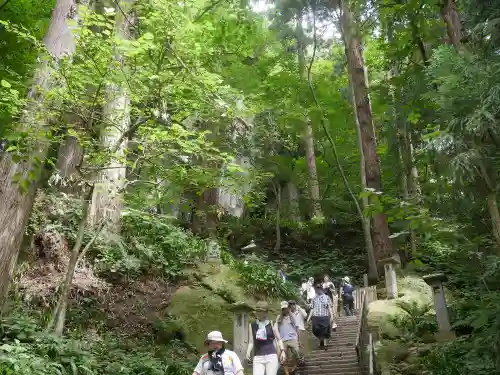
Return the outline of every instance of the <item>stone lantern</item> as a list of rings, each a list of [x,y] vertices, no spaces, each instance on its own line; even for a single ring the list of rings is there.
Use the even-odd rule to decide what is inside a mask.
[[[222,262],[221,259],[221,251],[219,243],[214,239],[210,239],[207,244],[207,262],[209,263],[213,263],[218,264]]]
[[[251,320],[250,316],[253,311],[253,308],[243,302],[237,302],[230,306],[229,310],[233,312],[233,341],[232,339],[233,350],[238,356],[242,361],[243,364],[247,362],[244,360],[248,346],[249,326]]]
[[[452,331],[444,292],[443,283],[447,281],[447,277],[442,273],[437,273],[424,276],[423,279],[432,289],[433,299],[439,331],[436,335],[436,340],[446,340],[455,338],[454,332]]]
[[[396,271],[396,266],[400,263],[398,257],[391,257],[380,260],[379,263],[384,266],[385,281],[387,294],[387,299],[393,299],[398,297],[398,293]]]

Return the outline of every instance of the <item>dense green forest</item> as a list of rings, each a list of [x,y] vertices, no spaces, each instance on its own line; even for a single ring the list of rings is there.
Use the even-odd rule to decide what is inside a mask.
[[[434,343],[426,334],[436,329],[425,308],[407,306],[405,317],[391,318],[401,333],[382,339],[381,358],[385,356],[393,374],[478,375],[500,372],[500,215],[498,203],[500,160],[500,3],[475,0],[360,0],[320,1],[284,0],[252,2],[225,0],[2,0],[0,7],[0,331],[0,374],[73,374],[128,375],[191,374],[200,347],[199,336],[229,319],[221,303],[293,296],[295,285],[302,277],[329,273],[335,281],[349,274],[359,283],[366,272],[372,285],[383,282],[382,259],[396,255],[401,261],[403,274],[447,273],[451,320],[457,339]],[[220,247],[223,271],[207,278],[207,246]],[[292,282],[278,283],[276,271],[285,262]],[[257,247],[245,250],[251,240]]]

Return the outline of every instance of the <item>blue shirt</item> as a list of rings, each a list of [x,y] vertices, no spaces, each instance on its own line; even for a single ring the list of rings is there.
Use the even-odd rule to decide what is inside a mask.
[[[343,285],[343,293],[346,295],[352,295],[354,289],[352,285],[350,284],[347,284]]]

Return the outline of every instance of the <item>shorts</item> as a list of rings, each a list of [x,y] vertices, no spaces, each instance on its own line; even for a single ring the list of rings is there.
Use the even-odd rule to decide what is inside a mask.
[[[300,356],[299,351],[299,345],[298,340],[285,340],[287,341],[283,341],[283,343],[286,355],[288,356],[289,351],[290,352],[292,357],[296,360],[298,360]]]

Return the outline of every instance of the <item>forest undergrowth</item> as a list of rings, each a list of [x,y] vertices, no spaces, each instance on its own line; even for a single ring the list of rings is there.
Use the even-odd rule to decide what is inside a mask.
[[[120,375],[189,374],[203,344],[204,330],[221,328],[225,337],[231,337],[232,303],[294,298],[300,278],[329,274],[336,283],[347,274],[359,285],[366,273],[370,284],[383,286],[382,262],[391,256],[402,260],[401,278],[442,271],[448,276],[447,289],[455,341],[435,342],[433,313],[427,305],[397,298],[399,315],[386,317],[394,330],[380,333],[378,360],[392,374],[460,375],[500,373],[500,214],[498,202],[500,174],[500,32],[500,2],[496,1],[364,0],[318,1],[122,0],[2,0],[0,8],[0,374]],[[289,281],[281,283],[276,272],[287,263]],[[218,268],[206,260],[220,257]]]

